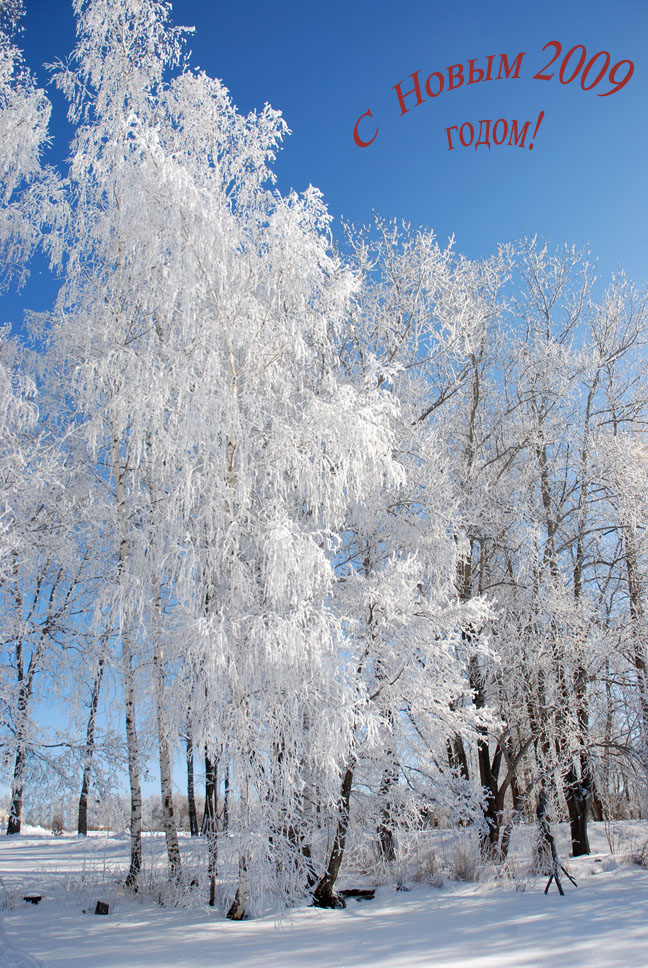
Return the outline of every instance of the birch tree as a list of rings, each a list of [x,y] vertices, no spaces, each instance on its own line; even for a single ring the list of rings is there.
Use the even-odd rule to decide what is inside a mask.
[[[141,801],[136,717],[137,681],[150,668],[157,707],[164,804],[171,804],[169,750],[183,724],[169,722],[167,683],[175,681],[180,649],[197,629],[193,671],[203,680],[192,698],[195,741],[212,753],[224,746],[239,797],[248,804],[242,838],[263,829],[263,851],[246,844],[240,870],[253,871],[255,859],[291,850],[297,823],[286,810],[280,775],[291,785],[304,756],[331,773],[330,752],[324,753],[324,710],[343,705],[334,664],[341,632],[326,607],[334,570],[333,544],[349,501],[360,501],[367,481],[393,475],[387,412],[393,403],[374,387],[359,391],[336,375],[334,343],[354,280],[329,250],[328,215],[316,190],[282,199],[265,187],[275,149],[286,129],[279,115],[268,108],[246,118],[238,115],[221,83],[185,70],[170,75],[181,56],[181,31],[170,26],[165,3],[76,2],[79,40],[70,67],[59,69],[55,78],[68,97],[77,130],[70,169],[72,217],[66,228],[66,276],[52,321],[51,352],[62,361],[77,410],[75,421],[99,470],[104,496],[95,509],[97,526],[112,544],[114,584],[106,602],[120,637],[131,789],[131,864],[127,883],[136,886],[141,859]],[[171,811],[165,819],[171,873],[180,869]],[[291,727],[309,711],[310,721],[308,751]],[[312,698],[312,684],[319,678],[333,689],[325,702]],[[258,826],[258,804],[271,811]],[[267,755],[281,772],[268,773]]]
[[[27,278],[30,259],[37,247],[45,243],[54,260],[60,253],[54,229],[59,220],[63,200],[60,180],[52,168],[44,165],[42,158],[48,139],[48,126],[51,109],[50,102],[25,65],[20,51],[11,40],[23,11],[22,2],[6,1],[0,8],[0,142],[3,146],[0,165],[0,286],[15,285],[20,288]]]
[[[371,489],[365,506],[352,509],[345,530],[344,565],[338,585],[339,602],[355,618],[349,629],[360,715],[347,753],[330,857],[313,896],[322,907],[340,904],[334,888],[344,853],[355,779],[374,773],[378,846],[387,862],[394,858],[395,831],[400,822],[406,825],[425,807],[428,790],[414,776],[437,776],[437,787],[443,785],[442,773],[432,765],[451,736],[474,730],[475,714],[468,700],[466,656],[461,633],[463,623],[481,625],[487,610],[478,598],[463,606],[456,593],[456,571],[465,540],[459,521],[459,499],[439,429],[455,395],[461,393],[466,371],[466,351],[490,311],[480,293],[491,267],[476,267],[440,248],[431,232],[415,233],[378,221],[373,232],[352,234],[353,255],[365,281],[355,305],[342,358],[345,367],[360,380],[386,389],[401,405],[393,427],[395,451],[403,466],[403,480],[396,486]],[[466,803],[455,802],[456,816],[462,815]]]
[[[29,759],[39,747],[41,737],[32,717],[32,707],[47,682],[49,688],[56,679],[55,669],[62,673],[70,666],[63,653],[72,638],[82,634],[77,615],[83,607],[88,556],[80,536],[76,514],[82,506],[76,486],[70,482],[70,463],[66,464],[60,443],[39,413],[35,380],[29,378],[29,355],[3,333],[0,339],[0,377],[2,446],[0,450],[0,611],[2,615],[1,689],[2,723],[7,753],[12,754],[10,814],[7,833],[20,833],[26,773]]]

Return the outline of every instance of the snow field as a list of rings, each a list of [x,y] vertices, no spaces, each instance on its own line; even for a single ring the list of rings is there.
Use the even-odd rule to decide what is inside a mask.
[[[128,862],[128,837],[98,834],[85,841],[68,835],[58,839],[32,829],[18,838],[0,838],[0,895],[3,908],[0,923],[0,968],[119,968],[333,968],[539,968],[554,964],[574,968],[641,968],[648,963],[648,873],[629,860],[646,838],[648,824],[625,823],[610,826],[591,824],[593,855],[569,860],[567,833],[562,827],[557,836],[561,858],[579,884],[577,889],[565,883],[566,897],[560,897],[553,884],[548,896],[543,893],[547,877],[534,877],[524,872],[532,830],[517,830],[508,877],[495,878],[492,871],[482,871],[482,879],[468,884],[444,879],[441,887],[407,881],[408,891],[396,891],[392,884],[380,885],[373,902],[350,901],[345,911],[321,911],[303,905],[279,921],[273,913],[238,924],[226,920],[221,911],[209,911],[201,897],[190,907],[156,904],[152,870],[158,861],[164,862],[163,837],[156,834],[146,837],[146,870],[152,872],[140,896],[128,896],[117,886]],[[345,885],[367,886],[367,880],[347,870]],[[22,901],[23,894],[33,891],[44,894],[37,907]],[[111,903],[108,917],[93,914],[98,899]],[[434,831],[442,858],[449,834]],[[183,840],[183,852],[201,851],[202,845]]]

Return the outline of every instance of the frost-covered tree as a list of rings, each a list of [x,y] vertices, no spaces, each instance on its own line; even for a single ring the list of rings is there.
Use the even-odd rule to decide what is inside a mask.
[[[483,623],[486,610],[481,600],[461,604],[455,578],[466,540],[459,518],[459,497],[440,430],[451,399],[463,389],[469,348],[483,323],[486,304],[475,281],[480,270],[439,247],[432,233],[414,232],[378,221],[371,232],[350,233],[353,259],[363,277],[363,287],[355,301],[341,354],[342,364],[357,382],[381,387],[401,404],[393,423],[394,450],[402,466],[402,478],[390,487],[373,487],[360,506],[351,508],[346,523],[336,596],[339,609],[353,617],[348,632],[356,691],[360,704],[356,730],[348,747],[330,856],[314,895],[318,905],[339,904],[333,888],[343,859],[355,783],[373,791],[373,803],[364,796],[364,811],[375,819],[378,848],[385,861],[394,860],[397,827],[419,823],[432,798],[446,802],[454,796],[452,811],[458,819],[468,807],[452,771],[437,766],[452,735],[472,733],[476,716],[470,702],[463,628]],[[474,652],[479,655],[484,645],[475,641]]]
[[[59,675],[70,669],[65,652],[70,641],[82,636],[78,617],[84,595],[88,556],[79,535],[79,492],[71,478],[72,470],[52,429],[46,426],[38,409],[35,381],[29,378],[29,356],[4,333],[0,341],[0,376],[2,443],[0,454],[0,610],[3,630],[0,662],[3,746],[4,756],[11,756],[11,806],[7,833],[20,833],[26,773],[30,756],[42,751],[39,731],[33,719],[33,706],[46,681],[50,689]]]
[[[0,163],[0,287],[11,283],[20,286],[26,279],[29,259],[37,247],[46,239],[51,254],[54,258],[58,250],[53,229],[58,220],[62,202],[60,182],[55,172],[42,164],[42,156],[48,140],[48,128],[51,106],[45,94],[37,85],[31,73],[24,64],[21,53],[10,38],[22,13],[22,4],[13,0],[6,0],[0,8],[0,142],[3,146]]]
[[[598,306],[592,325],[592,342],[601,361],[599,414],[593,441],[593,471],[605,526],[600,543],[598,577],[599,594],[604,605],[604,625],[608,640],[615,647],[608,649],[605,673],[599,688],[599,702],[604,704],[599,735],[603,752],[602,799],[607,800],[612,768],[628,775],[628,764],[638,760],[645,783],[647,714],[645,630],[647,567],[645,531],[646,513],[646,486],[645,431],[648,406],[648,388],[645,377],[648,340],[648,315],[646,295],[621,274],[612,283]],[[628,789],[634,785],[632,780],[624,778],[623,785]],[[627,692],[628,682],[634,692],[634,702]],[[624,696],[625,702],[617,702],[615,696]]]
[[[188,668],[194,680],[191,699],[196,743],[228,761],[233,793],[241,803],[241,871],[262,873],[252,881],[265,887],[280,868],[287,883],[299,873],[299,798],[287,799],[303,768],[319,773],[323,790],[339,768],[330,748],[330,731],[349,729],[350,715],[337,668],[344,621],[329,609],[337,540],[350,502],[361,503],[368,484],[395,476],[388,416],[395,402],[378,386],[356,387],[337,372],[337,341],[354,279],[330,251],[328,216],[316,190],[282,199],[263,184],[286,124],[270,109],[242,118],[219,81],[180,68],[181,32],[169,25],[167,4],[98,1],[76,4],[79,40],[70,66],[56,73],[77,127],[70,167],[69,220],[65,228],[65,277],[51,328],[50,352],[65,373],[76,433],[86,441],[101,480],[95,505],[96,541],[112,545],[112,582],[105,582],[102,601],[120,642],[132,799],[130,884],[136,885],[141,859],[141,803],[136,715],[138,682],[147,684],[156,708],[164,819],[171,872],[178,875],[180,862],[172,808],[170,757],[183,723]]]
[[[72,762],[80,775],[79,830],[86,828],[90,786],[119,744],[98,740],[99,692],[106,680],[122,700],[130,787],[131,853],[127,884],[137,889],[142,859],[141,770],[156,749],[169,874],[179,881],[183,874],[173,792],[173,755],[185,746],[191,787],[194,750],[204,764],[209,903],[220,899],[234,920],[260,908],[270,895],[285,905],[310,894],[320,906],[338,906],[337,880],[352,838],[363,838],[387,866],[398,856],[399,831],[423,828],[433,810],[452,822],[476,821],[485,854],[503,860],[513,819],[539,806],[570,818],[574,853],[587,851],[587,812],[625,756],[647,760],[645,462],[645,298],[621,279],[595,305],[588,271],[575,250],[553,251],[533,239],[474,261],[438,245],[434,235],[376,221],[371,230],[350,230],[342,255],[332,244],[331,219],[318,190],[284,196],[273,189],[272,163],[287,128],[272,108],[241,116],[222,83],[186,66],[182,35],[163,0],[74,0],[78,39],[70,60],[53,71],[76,127],[64,180],[42,165],[49,107],[10,40],[19,3],[0,7],[0,134],[11,149],[0,161],[0,241],[6,282],[22,282],[38,244],[56,261],[62,282],[56,305],[41,320],[33,359],[4,337],[0,342],[0,590],[3,624],[0,693],[7,774],[12,778],[11,827],[19,827],[27,766],[46,762],[34,709],[42,694],[69,710],[66,754],[47,761],[67,787]],[[218,874],[225,866],[239,872],[232,891]],[[89,704],[81,730],[79,696]]]

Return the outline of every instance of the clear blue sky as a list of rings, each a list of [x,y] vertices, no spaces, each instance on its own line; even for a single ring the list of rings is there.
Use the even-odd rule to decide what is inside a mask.
[[[310,182],[322,190],[332,215],[358,222],[368,221],[374,212],[434,228],[441,242],[454,234],[459,249],[474,257],[490,253],[498,242],[536,231],[554,242],[589,243],[604,276],[621,264],[638,283],[647,281],[646,106],[648,102],[648,0],[546,0],[539,4],[518,0],[352,0],[303,3],[242,0],[231,4],[180,0],[174,4],[174,22],[197,27],[189,43],[193,64],[223,79],[242,112],[268,103],[282,111],[292,132],[275,166],[281,190],[304,189]],[[610,88],[605,80],[588,93],[581,90],[579,78],[565,86],[557,76],[562,57],[553,65],[554,77],[548,82],[532,79],[554,52],[541,49],[555,39],[566,50],[582,43],[590,56],[607,49],[612,63],[631,58],[636,72],[625,88],[607,98],[596,95]],[[73,43],[74,29],[70,0],[26,0],[25,30],[19,39],[29,63],[44,83],[48,77],[41,63],[65,56]],[[507,145],[449,150],[445,127],[487,119],[536,120],[541,109],[546,113],[532,151]],[[525,50],[519,79],[497,80],[447,89],[447,66],[475,58],[482,68],[492,53],[496,75],[502,51],[512,57]],[[446,74],[444,93],[415,106],[401,117],[394,85],[403,80],[403,92],[412,88],[410,75],[418,69],[422,86],[433,70]],[[43,309],[49,297],[45,271],[36,265],[32,284],[23,297],[0,299],[0,319],[15,323],[23,305]],[[54,90],[53,158],[65,156],[67,132],[64,103]],[[352,138],[355,120],[369,108],[380,131],[369,148],[358,148]],[[371,119],[365,117],[360,130],[368,139],[375,129]],[[590,81],[605,59],[601,56],[590,75]]]

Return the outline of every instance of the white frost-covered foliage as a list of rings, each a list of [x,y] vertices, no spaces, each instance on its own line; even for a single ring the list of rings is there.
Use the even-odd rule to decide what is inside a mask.
[[[38,749],[41,766],[48,756],[42,748],[43,734],[33,707],[54,689],[59,696],[69,688],[76,663],[69,661],[72,641],[80,649],[84,636],[82,615],[88,601],[81,602],[87,559],[81,538],[84,509],[81,497],[80,468],[73,469],[56,434],[46,424],[33,377],[28,376],[34,361],[23,347],[4,332],[0,333],[0,610],[3,632],[0,648],[0,745],[2,749],[2,771],[11,785],[11,812],[19,831],[23,789],[29,766],[28,759]]]
[[[21,544],[18,532],[21,524],[19,511],[16,506],[18,493],[30,477],[29,468],[33,440],[32,433],[36,425],[38,413],[35,403],[35,384],[25,374],[20,364],[17,346],[3,329],[0,333],[0,542],[0,575],[4,580],[11,569],[10,556],[20,548]]]
[[[317,189],[283,195],[273,189],[272,165],[288,127],[275,109],[240,115],[222,83],[186,66],[183,29],[171,26],[169,5],[158,0],[74,0],[79,39],[70,60],[53,68],[76,130],[64,179],[41,166],[49,107],[6,35],[0,39],[0,135],[12,148],[0,161],[0,237],[8,280],[21,282],[37,242],[58,264],[62,282],[56,303],[41,325],[38,366],[3,334],[0,340],[0,598],[5,636],[0,697],[13,818],[19,827],[25,785],[53,762],[39,738],[34,703],[60,679],[77,723],[83,699],[91,701],[84,732],[54,764],[61,777],[82,762],[85,790],[106,783],[114,719],[97,725],[111,703],[124,718],[130,789],[131,862],[126,885],[137,888],[142,859],[142,771],[157,746],[170,877],[186,886],[174,815],[174,754],[187,748],[204,801],[210,901],[229,905],[232,918],[311,895],[318,905],[337,905],[336,881],[350,845],[364,844],[387,867],[397,858],[399,832],[478,819],[484,856],[505,858],[512,819],[535,810],[538,797],[568,812],[578,837],[598,790],[638,788],[620,762],[648,749],[645,631],[646,542],[645,371],[646,298],[620,277],[595,306],[589,269],[575,249],[553,252],[535,239],[502,248],[490,259],[472,260],[440,246],[432,233],[377,221],[370,230],[350,230],[344,258],[332,246],[329,213]]]
[[[283,894],[304,890],[305,801],[334,808],[345,751],[361,721],[362,698],[345,668],[347,614],[331,606],[337,589],[336,554],[350,509],[363,507],[370,491],[397,485],[405,471],[394,451],[395,398],[376,385],[349,380],[338,365],[338,348],[356,279],[331,251],[327,211],[316,189],[283,197],[267,188],[273,157],[287,126],[270,107],[242,118],[222,84],[199,73],[168,74],[180,61],[180,32],[168,26],[166,4],[102,1],[75,5],[80,30],[73,66],[59,71],[56,79],[72,103],[71,118],[78,124],[70,167],[70,219],[66,229],[66,276],[53,319],[51,349],[67,374],[77,422],[106,485],[95,510],[102,543],[113,536],[114,580],[99,591],[119,630],[125,693],[133,682],[133,662],[152,663],[151,694],[157,695],[160,741],[174,742],[190,705],[194,743],[228,771],[244,858],[257,900],[278,877]],[[131,746],[131,770],[136,770],[137,750]]]
[[[11,12],[0,20],[0,143],[2,147],[0,160],[0,285],[11,283],[21,285],[26,277],[26,264],[37,246],[43,243],[42,231],[47,225],[51,230],[58,217],[58,210],[62,203],[59,182],[53,170],[42,166],[41,157],[48,138],[47,131],[51,108],[49,101],[24,64],[21,53],[11,40],[7,29],[14,25]],[[52,256],[58,251],[51,234],[49,245]]]

